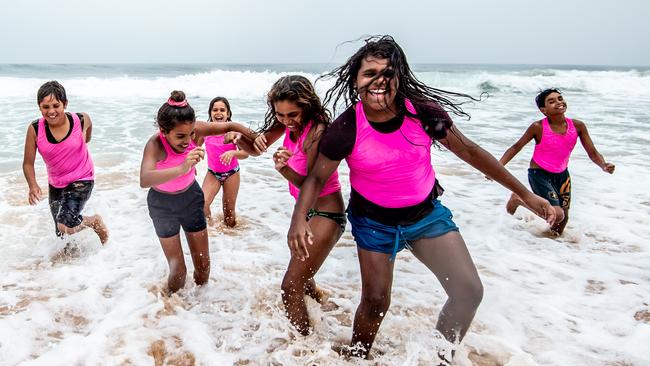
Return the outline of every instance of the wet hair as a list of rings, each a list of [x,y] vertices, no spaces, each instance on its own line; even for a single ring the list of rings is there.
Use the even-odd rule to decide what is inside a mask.
[[[409,116],[419,118],[427,130],[434,128],[430,135],[437,139],[446,137],[447,131],[451,126],[450,120],[441,117],[441,109],[446,110],[469,119],[470,115],[462,110],[461,105],[467,102],[480,100],[466,94],[457,93],[429,87],[416,78],[409,66],[404,52],[391,36],[386,35],[382,36],[373,36],[364,40],[365,44],[354,55],[349,58],[345,64],[322,76],[318,80],[336,78],[334,86],[327,91],[324,101],[325,105],[330,105],[335,114],[338,101],[343,97],[346,107],[359,102],[359,92],[354,85],[363,60],[369,57],[388,60],[388,66],[371,80],[373,81],[382,76],[387,79],[389,87],[391,78],[397,78],[397,91],[395,101],[398,109],[395,113],[402,111]],[[405,106],[405,99],[409,99],[418,111],[418,116],[408,112]]]
[[[180,103],[186,100],[185,92],[175,90],[171,92],[169,100],[162,105],[158,111],[156,119],[157,124],[165,133],[169,133],[176,126],[181,123],[189,123],[194,122],[196,118],[194,109],[188,104],[184,106],[173,106],[168,103],[170,101]]]
[[[67,103],[67,99],[66,92],[63,86],[59,82],[55,81],[48,81],[42,85],[38,90],[37,95],[37,104],[40,104],[46,98],[51,95],[57,100],[63,103]]]
[[[535,101],[538,108],[544,108],[546,99],[551,93],[557,93],[561,95],[562,94],[560,90],[556,88],[548,88],[538,93],[540,94],[535,97]]]
[[[279,78],[273,85],[267,95],[267,102],[268,108],[265,116],[264,123],[257,132],[262,133],[268,131],[274,127],[279,123],[276,116],[275,103],[281,101],[289,101],[294,103],[301,108],[303,120],[301,125],[304,127],[309,121],[319,124],[329,125],[331,119],[329,113],[325,108],[317,94],[312,84],[306,77],[298,75],[290,75]]]
[[[208,114],[208,122],[212,121],[212,111],[213,107],[216,102],[221,102],[225,105],[228,112],[227,116],[226,121],[232,121],[231,116],[232,118],[232,111],[228,100],[224,97],[219,96],[212,99],[209,105]]]

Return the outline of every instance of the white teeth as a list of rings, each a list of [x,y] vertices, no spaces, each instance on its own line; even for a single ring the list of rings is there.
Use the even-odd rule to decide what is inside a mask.
[[[371,90],[369,91],[373,94],[383,94],[385,93],[385,89],[373,89],[375,90]]]

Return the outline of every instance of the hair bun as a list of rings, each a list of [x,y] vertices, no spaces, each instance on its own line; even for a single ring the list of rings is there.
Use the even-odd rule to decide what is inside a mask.
[[[184,92],[183,91],[175,90],[173,91],[172,91],[169,99],[170,99],[176,102],[183,102],[186,98],[186,96]]]

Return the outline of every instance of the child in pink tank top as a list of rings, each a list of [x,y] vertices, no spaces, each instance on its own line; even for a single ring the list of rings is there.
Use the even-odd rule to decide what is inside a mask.
[[[42,191],[36,180],[34,166],[36,151],[40,153],[45,163],[48,173],[50,210],[55,222],[55,231],[58,236],[75,233],[87,227],[93,228],[103,245],[108,241],[108,231],[100,215],[80,215],[92,191],[94,184],[94,166],[87,145],[91,138],[92,122],[87,113],[65,113],[68,102],[64,87],[56,81],[50,81],[40,87],[37,94],[37,101],[42,117],[28,126],[23,164],[23,171],[29,187],[29,203],[33,205],[42,200]]]
[[[189,105],[183,91],[173,91],[169,99],[160,108],[157,115],[158,132],[149,139],[144,150],[140,173],[140,185],[144,188],[151,187],[147,197],[147,204],[154,227],[169,265],[168,288],[169,292],[174,292],[184,287],[186,276],[186,268],[180,238],[180,228],[182,227],[188,242],[194,265],[194,279],[197,286],[207,282],[210,271],[210,262],[204,205],[204,194],[195,179],[196,170],[195,166],[205,155],[203,147],[197,145],[197,141],[212,135],[220,135],[230,131],[236,131],[252,138],[257,135],[242,125],[232,122],[216,123],[196,122],[194,109]]]
[[[345,64],[323,77],[335,79],[334,86],[326,93],[326,103],[336,107],[342,98],[347,108],[328,128],[320,143],[318,158],[301,187],[301,193],[295,207],[288,235],[288,245],[299,260],[312,257],[312,246],[308,245],[313,234],[304,221],[304,217],[325,181],[345,158],[350,169],[351,196],[347,212],[357,249],[362,281],[361,302],[355,314],[350,347],[343,347],[342,352],[352,356],[367,357],[383,319],[389,310],[395,253],[406,246],[434,274],[440,278],[449,298],[440,312],[436,328],[451,343],[458,344],[466,333],[482,297],[482,287],[478,274],[457,226],[451,221],[452,213],[435,198],[440,194],[431,163],[430,147],[435,139],[462,159],[525,198],[526,202],[545,218],[544,209],[552,210],[548,202],[531,193],[488,153],[463,135],[451,121],[445,109],[465,116],[455,98],[472,98],[466,95],[432,88],[417,80],[408,65],[403,51],[391,36],[371,37]],[[438,350],[439,360],[431,360],[436,364],[451,364],[452,349],[447,347]],[[409,182],[401,180],[404,176],[409,177]],[[554,218],[551,213],[547,219],[551,222]]]
[[[529,181],[533,192],[549,201],[556,213],[557,220],[551,227],[551,231],[556,235],[561,235],[567,224],[571,198],[571,179],[568,169],[569,159],[578,138],[593,162],[606,172],[612,174],[615,168],[614,164],[608,163],[594,146],[584,122],[566,117],[567,103],[560,91],[554,88],[550,88],[539,93],[535,99],[538,108],[545,115],[544,119],[532,123],[521,138],[504,153],[499,162],[505,166],[528,142],[534,139],[536,143],[533,155],[531,159],[528,174]],[[507,211],[512,215],[523,202],[517,195],[512,194],[506,206]]]
[[[314,167],[320,139],[331,119],[323,106],[310,81],[303,76],[292,75],[281,78],[275,82],[268,94],[267,99],[268,108],[260,136],[253,141],[238,137],[238,145],[253,155],[258,156],[277,140],[284,136],[283,144],[273,155],[274,168],[289,182],[290,194],[297,198],[307,175]],[[344,205],[336,173],[326,178],[323,189],[317,192],[308,212],[301,219],[313,229],[312,256],[300,259],[293,250],[281,287],[285,312],[293,326],[303,335],[310,334],[311,328],[304,295],[309,295],[320,303],[323,298],[314,281],[314,276],[345,229],[346,221],[344,213]]]
[[[224,135],[208,136],[204,140],[208,163],[208,171],[204,179],[202,186],[205,198],[204,212],[209,221],[212,216],[210,205],[223,186],[222,205],[225,226],[234,227],[236,223],[236,202],[240,184],[240,168],[238,160],[247,158],[249,154],[238,149],[234,143],[224,143]],[[208,111],[209,117],[207,122],[219,123],[231,121],[232,113],[228,100],[223,97],[216,97],[210,102]]]

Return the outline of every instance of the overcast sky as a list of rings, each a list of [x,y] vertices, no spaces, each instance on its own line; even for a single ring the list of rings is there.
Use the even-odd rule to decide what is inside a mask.
[[[411,63],[451,63],[623,65],[650,66],[650,0],[601,1],[597,0],[475,0],[373,0],[329,0],[325,1],[259,0],[108,0],[7,0],[0,11],[0,63],[285,63],[338,62],[351,55],[352,50],[339,44],[370,34],[391,34],[405,50]]]

